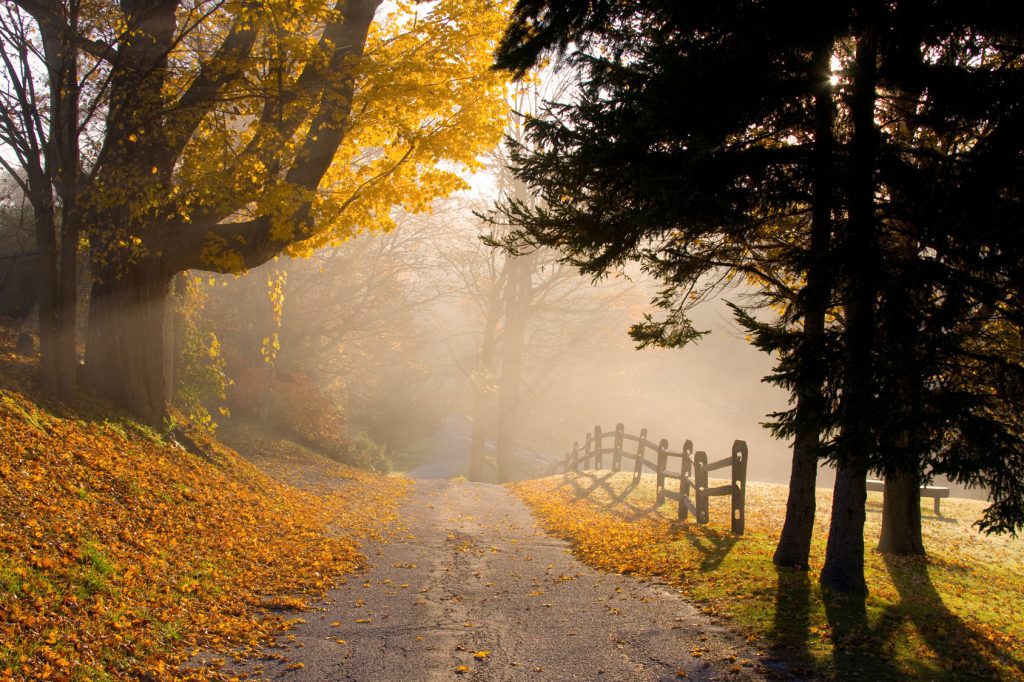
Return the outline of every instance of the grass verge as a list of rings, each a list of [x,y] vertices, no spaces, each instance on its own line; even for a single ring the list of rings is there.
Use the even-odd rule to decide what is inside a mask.
[[[971,527],[986,503],[972,500],[944,499],[941,517],[932,516],[928,500],[922,513],[927,559],[898,558],[868,550],[865,570],[871,593],[866,601],[825,598],[815,582],[823,561],[832,491],[818,490],[818,511],[809,573],[777,570],[771,560],[785,513],[786,486],[754,483],[748,484],[746,534],[736,538],[728,532],[728,498],[712,498],[709,526],[676,521],[672,502],[655,509],[654,477],[601,471],[575,473],[511,484],[512,490],[531,507],[548,532],[568,540],[581,560],[603,570],[662,579],[678,588],[687,599],[699,603],[706,612],[724,615],[788,661],[795,670],[844,679],[926,679],[931,680],[1024,679],[1024,620],[1020,615],[1024,578],[1024,541],[980,535]],[[875,545],[880,527],[881,493],[869,493],[866,546]]]

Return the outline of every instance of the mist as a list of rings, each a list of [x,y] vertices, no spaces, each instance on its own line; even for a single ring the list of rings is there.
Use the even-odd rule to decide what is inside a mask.
[[[751,480],[786,482],[789,474],[789,445],[774,439],[762,425],[770,412],[786,408],[787,394],[761,380],[771,369],[773,359],[748,344],[725,303],[742,299],[744,290],[733,288],[693,309],[695,326],[708,334],[682,349],[636,348],[628,328],[653,309],[654,284],[635,271],[593,282],[545,251],[517,259],[480,241],[492,229],[476,216],[492,199],[466,194],[435,205],[429,214],[396,216],[397,227],[387,234],[365,234],[307,259],[279,259],[241,277],[219,276],[198,280],[208,300],[208,326],[228,351],[225,370],[232,382],[225,401],[234,419],[275,417],[279,428],[294,418],[295,385],[305,390],[304,409],[328,424],[342,440],[362,433],[383,446],[394,467],[422,477],[448,477],[467,473],[473,421],[483,420],[485,477],[492,476],[498,426],[505,419],[513,428],[514,478],[535,475],[598,425],[609,430],[621,421],[630,433],[645,428],[654,440],[667,439],[671,447],[689,439],[713,458],[725,456],[736,438],[748,442]],[[529,259],[531,299],[524,315],[518,388],[513,415],[498,410],[507,322],[504,316],[507,269],[524,266]],[[276,287],[282,299],[276,319],[272,301]],[[258,405],[246,399],[257,392],[265,397]],[[491,323],[491,351],[484,348]]]

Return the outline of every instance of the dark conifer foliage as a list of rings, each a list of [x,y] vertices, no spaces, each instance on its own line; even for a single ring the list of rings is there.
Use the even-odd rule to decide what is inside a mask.
[[[1020,203],[1024,182],[1024,27],[1011,2],[965,3],[896,3],[883,18],[878,90],[880,130],[876,200],[883,264],[878,288],[877,391],[880,406],[873,467],[890,477],[902,471],[924,481],[931,470],[963,482],[988,486],[992,503],[980,525],[987,531],[1017,531],[1024,525],[1024,455],[1019,388],[1022,366],[1020,337],[1024,315],[1024,212]]]
[[[641,2],[520,0],[497,56],[497,66],[522,73],[551,55],[580,74],[579,93],[571,103],[555,103],[528,124],[530,146],[513,149],[516,172],[543,200],[533,209],[512,201],[500,206],[502,216],[517,227],[508,243],[553,246],[585,272],[599,276],[626,261],[636,261],[665,285],[656,303],[664,312],[631,330],[639,344],[681,346],[700,337],[685,312],[727,278],[744,277],[763,291],[759,304],[783,311],[776,323],[759,322],[750,309],[735,309],[757,345],[780,358],[771,381],[792,391],[793,408],[773,416],[775,435],[794,438],[794,481],[776,563],[806,567],[813,507],[813,463],[825,456],[840,472],[824,583],[845,592],[862,592],[864,478],[870,470],[896,480],[886,506],[893,534],[882,538],[883,551],[920,552],[919,507],[905,503],[934,472],[990,488],[992,502],[980,527],[1013,533],[1024,525],[1024,449],[1022,445],[1022,326],[1024,322],[1024,227],[1020,203],[1024,178],[1024,31],[1012,2]]]
[[[810,98],[821,75],[815,71],[814,54],[823,20],[793,23],[788,17],[823,11],[815,3],[790,3],[785,11],[765,10],[760,3],[649,3],[595,4],[598,19],[582,22],[586,29],[566,36],[580,48],[567,58],[584,75],[577,100],[570,105],[553,104],[544,115],[528,122],[532,148],[515,147],[518,173],[544,196],[543,207],[531,210],[514,202],[505,207],[513,223],[525,227],[513,236],[534,243],[557,246],[590,274],[600,274],[628,259],[637,259],[668,284],[662,306],[669,312],[668,324],[642,324],[635,332],[639,342],[677,345],[697,336],[683,316],[692,294],[701,293],[700,276],[725,266],[787,288],[778,271],[759,265],[757,255],[789,255],[795,247],[780,235],[784,229],[802,231],[807,221],[810,194],[809,161],[812,154]],[[532,36],[520,51],[507,46],[498,63],[510,67],[526,66],[521,54],[534,44]],[[567,5],[547,8],[550,24],[574,28],[581,22],[562,17]]]
[[[588,18],[571,17],[567,6],[551,7],[516,42],[516,27],[508,33],[498,63],[523,69],[537,55],[537,40],[565,29],[576,50],[565,57],[582,75],[580,98],[570,106],[552,106],[547,115],[529,122],[537,151],[518,150],[519,173],[545,197],[544,209],[531,211],[513,203],[503,207],[510,222],[523,226],[516,239],[558,247],[585,270],[598,275],[632,258],[665,284],[657,303],[665,315],[636,325],[631,333],[641,345],[680,346],[700,336],[685,316],[688,308],[716,289],[723,278],[742,277],[763,285],[763,305],[784,309],[783,324],[776,329],[761,328],[752,317],[744,317],[762,348],[779,352],[783,362],[772,380],[794,392],[794,409],[775,416],[775,434],[796,439],[787,522],[775,561],[806,569],[814,514],[814,486],[818,459],[823,455],[821,437],[830,428],[828,371],[825,318],[832,303],[832,224],[836,198],[830,61],[847,21],[844,7],[809,3],[650,3],[592,6]],[[530,8],[522,2],[515,16],[526,25]],[[552,49],[565,49],[569,42],[551,39]]]

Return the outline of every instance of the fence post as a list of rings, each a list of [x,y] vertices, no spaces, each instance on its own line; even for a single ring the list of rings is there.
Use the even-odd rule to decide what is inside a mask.
[[[745,485],[748,454],[747,444],[741,440],[735,440],[732,449],[732,507],[731,530],[734,535],[743,535],[745,526]]]
[[[691,479],[690,481],[693,445],[691,440],[687,439],[684,444],[682,452],[682,460],[681,464],[678,509],[677,516],[680,520],[684,520],[688,518],[689,514],[688,504],[691,485]]]
[[[644,444],[647,434],[647,428],[642,428],[639,435],[638,444],[634,469],[634,480],[640,477],[642,473],[642,468],[644,460],[645,445]]]
[[[595,426],[594,431],[594,440],[595,470],[599,470],[603,468],[602,439],[602,432],[600,426]]]
[[[696,497],[697,519],[698,524],[708,524],[708,474],[707,469],[708,459],[705,451],[698,451],[694,457]]]
[[[664,485],[665,479],[664,475],[667,465],[667,457],[666,452],[668,447],[668,443],[667,439],[662,439],[659,444],[658,448],[656,494],[656,506],[662,505],[664,501]]]
[[[585,471],[587,470],[590,464],[590,458],[592,450],[592,434],[588,433],[587,432],[585,440],[585,447],[584,452],[583,465],[582,470]]]
[[[624,429],[624,425],[621,423],[617,423],[614,438],[614,448],[612,469],[615,473],[621,470],[622,453]]]
[[[687,439],[684,444],[682,452],[682,478],[680,486],[680,495],[688,500],[690,495],[693,455],[693,445],[691,440]],[[679,519],[684,520],[688,518],[689,510],[684,500],[681,499],[679,507]]]
[[[567,464],[566,468],[566,472],[571,470],[575,471],[578,467],[579,447],[578,441],[573,441],[573,447],[571,453],[571,458]]]

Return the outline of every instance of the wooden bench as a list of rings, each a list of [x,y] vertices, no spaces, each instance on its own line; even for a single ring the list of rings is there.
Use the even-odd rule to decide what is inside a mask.
[[[940,499],[950,497],[950,491],[948,487],[923,486],[919,489],[922,497],[934,498],[934,511],[936,516],[941,516],[940,507]],[[866,486],[868,491],[880,492],[884,493],[885,487],[884,481],[870,479],[866,481]]]

